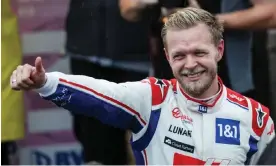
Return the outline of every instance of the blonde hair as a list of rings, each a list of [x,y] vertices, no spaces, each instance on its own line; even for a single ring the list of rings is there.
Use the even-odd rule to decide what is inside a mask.
[[[163,27],[161,32],[161,36],[163,40],[164,45],[166,45],[166,39],[167,31],[177,29],[175,30],[183,29],[187,29],[202,23],[208,26],[210,32],[212,36],[214,44],[218,45],[220,41],[223,37],[223,30],[224,32],[223,26],[212,14],[202,9],[188,7],[177,11],[169,16]]]

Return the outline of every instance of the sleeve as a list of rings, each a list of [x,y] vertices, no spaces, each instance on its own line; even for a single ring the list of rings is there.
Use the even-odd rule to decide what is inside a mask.
[[[260,157],[266,148],[268,144],[270,144],[271,141],[275,138],[275,134],[274,125],[273,121],[271,117],[270,116],[267,122],[266,126],[258,143],[257,146],[258,151],[253,155],[250,163],[252,165],[256,165]]]
[[[102,123],[107,124],[124,129],[130,129],[133,133],[137,133],[144,128],[149,120],[151,105],[151,86],[145,81],[120,83],[120,84],[85,76],[77,75],[68,75],[58,72],[46,73],[47,79],[46,83],[42,88],[35,90],[45,99],[51,101],[58,106],[77,114],[81,114],[94,117],[100,120]]]

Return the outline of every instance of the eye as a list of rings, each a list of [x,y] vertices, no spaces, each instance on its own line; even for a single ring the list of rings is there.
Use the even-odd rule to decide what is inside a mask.
[[[195,54],[197,56],[201,57],[207,54],[205,53],[207,52],[201,51],[196,51]]]
[[[183,58],[185,56],[178,54],[177,54],[173,56],[173,59],[178,60]]]

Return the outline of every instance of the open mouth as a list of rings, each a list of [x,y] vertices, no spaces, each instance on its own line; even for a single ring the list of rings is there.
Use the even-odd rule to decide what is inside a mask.
[[[205,71],[204,69],[203,71],[195,72],[196,73],[183,74],[185,77],[192,78],[196,78],[202,75]]]

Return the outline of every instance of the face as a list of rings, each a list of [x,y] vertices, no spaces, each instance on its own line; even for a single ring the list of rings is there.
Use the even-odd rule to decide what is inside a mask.
[[[223,40],[216,46],[213,41],[210,33],[207,26],[203,24],[199,24],[195,26],[188,29],[176,30],[168,30],[166,38],[166,46],[165,51],[166,55],[175,77],[181,85],[185,92],[191,95],[196,97],[201,96],[204,92],[210,88],[216,77],[217,73],[217,63],[221,58],[223,54],[224,44]]]

